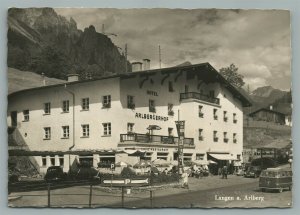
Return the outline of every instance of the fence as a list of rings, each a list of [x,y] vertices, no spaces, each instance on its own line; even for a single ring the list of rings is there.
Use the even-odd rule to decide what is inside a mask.
[[[40,182],[35,184],[27,185],[23,182],[14,184],[8,189],[13,189],[14,192],[23,192],[16,194],[22,197],[23,200],[14,201],[12,205],[19,207],[71,207],[82,207],[86,208],[103,207],[115,207],[120,208],[145,207],[152,208],[154,199],[154,190],[149,188],[141,189],[137,187],[128,187],[124,186],[116,187],[105,187],[98,183],[86,181],[75,182],[71,181],[56,183],[45,183]],[[133,193],[136,189],[140,189],[139,192]],[[71,188],[71,192],[67,190]],[[30,193],[25,192],[30,190]],[[33,189],[35,192],[32,194]]]

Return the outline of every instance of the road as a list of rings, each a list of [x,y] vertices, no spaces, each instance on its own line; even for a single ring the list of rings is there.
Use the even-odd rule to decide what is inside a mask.
[[[235,176],[230,176],[228,180],[221,179],[218,176],[206,177],[202,179],[197,179],[193,178],[189,179],[189,185],[190,189],[177,188],[171,187],[153,190],[153,195],[152,206],[156,208],[167,207],[180,207],[184,208],[199,207],[203,208],[218,207],[282,207],[291,207],[292,195],[292,191],[285,191],[281,193],[271,192],[262,192],[258,190],[258,179],[246,178]],[[88,207],[90,186],[85,185],[78,185],[71,187],[64,187],[59,189],[51,190],[51,196],[50,201],[51,207]],[[13,192],[10,197],[22,196],[8,203],[13,207],[46,207],[48,202],[47,190],[34,190],[22,192]],[[94,186],[92,192],[91,207],[122,207],[122,198],[120,190],[116,189],[110,192],[105,191],[99,186]],[[124,207],[133,208],[151,207],[150,191],[142,191],[132,190],[131,194],[125,194],[124,199]]]
[[[258,185],[257,181],[249,183],[241,185],[243,186],[238,185],[228,186],[230,187],[219,188],[197,191],[188,191],[185,193],[176,194],[167,196],[154,196],[153,203],[152,203],[154,207],[177,207],[190,208],[199,207],[203,208],[220,207],[222,208],[227,207],[256,207],[260,208],[265,207],[291,207],[291,203],[292,197],[291,191],[285,191],[281,193],[271,192],[262,192],[257,189]],[[149,202],[145,202],[144,200],[140,200],[134,201],[125,202],[125,207],[149,207]]]

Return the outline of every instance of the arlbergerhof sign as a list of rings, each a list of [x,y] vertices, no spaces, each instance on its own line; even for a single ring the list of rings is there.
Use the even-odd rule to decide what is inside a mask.
[[[168,117],[158,116],[154,114],[148,114],[136,113],[135,116],[135,118],[148,119],[153,120],[164,121],[168,121]]]

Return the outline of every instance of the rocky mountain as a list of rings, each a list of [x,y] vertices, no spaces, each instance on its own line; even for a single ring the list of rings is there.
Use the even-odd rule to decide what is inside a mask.
[[[112,42],[110,38],[103,34],[96,32],[95,26],[89,26],[82,31],[77,29],[77,25],[74,19],[67,20],[65,17],[59,15],[51,8],[28,8],[24,9],[14,8],[10,8],[8,12],[8,60],[8,66],[14,68],[22,70],[28,70],[40,74],[44,73],[46,76],[55,78],[64,79],[68,73],[79,73],[82,79],[91,78],[95,78],[107,75],[125,72],[126,63],[129,71],[131,70],[131,65],[119,51],[117,47]]]
[[[292,96],[290,91],[284,91],[277,89],[276,89],[271,86],[263,86],[265,87],[260,87],[256,89],[251,93],[249,95],[252,101],[253,106],[249,108],[245,108],[243,112],[247,114],[256,110],[260,108],[266,107],[273,106],[273,110],[288,114],[292,111],[291,107],[292,101]]]

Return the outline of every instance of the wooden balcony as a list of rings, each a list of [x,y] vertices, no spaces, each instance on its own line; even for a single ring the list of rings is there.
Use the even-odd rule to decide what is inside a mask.
[[[196,99],[198,100],[207,102],[219,105],[220,103],[220,102],[219,98],[215,98],[208,95],[203,94],[195,92],[187,92],[185,93],[180,93],[180,100],[189,99]]]
[[[178,146],[178,137],[169,136],[153,135],[143,134],[133,133],[130,133],[126,134],[120,134],[120,142],[123,143],[129,142],[144,143],[151,145],[152,144],[159,144],[171,146]],[[185,147],[195,147],[193,138],[185,138],[183,141]]]

